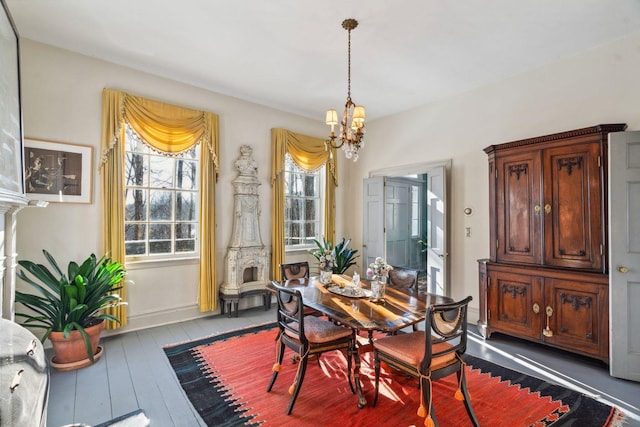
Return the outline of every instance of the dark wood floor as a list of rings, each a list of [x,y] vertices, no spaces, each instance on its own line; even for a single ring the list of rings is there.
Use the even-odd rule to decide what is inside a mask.
[[[101,343],[105,349],[103,357],[92,366],[75,371],[65,372],[52,371],[47,425],[53,427],[74,423],[98,424],[140,408],[144,410],[154,427],[205,426],[186,398],[162,349],[165,345],[188,341],[215,334],[275,320],[275,309],[265,312],[261,307],[240,312],[240,317],[231,319],[225,316],[215,316],[104,338]],[[613,378],[608,375],[608,367],[600,362],[497,334],[484,342],[472,326],[468,353],[531,375],[574,388],[622,409],[631,416],[626,426],[640,426],[640,384]]]

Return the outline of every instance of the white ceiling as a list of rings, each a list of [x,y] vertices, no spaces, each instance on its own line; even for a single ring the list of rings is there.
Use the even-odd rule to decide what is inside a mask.
[[[342,109],[346,100],[347,84],[347,32],[340,26],[344,18],[356,18],[361,24],[352,33],[352,99],[365,106],[369,120],[405,110],[513,76],[625,36],[640,29],[640,0],[257,0],[6,0],[21,37],[49,44],[253,102],[323,120],[326,108]]]

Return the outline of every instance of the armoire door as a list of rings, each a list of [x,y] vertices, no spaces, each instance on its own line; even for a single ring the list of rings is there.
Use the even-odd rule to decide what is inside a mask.
[[[600,144],[596,142],[570,145],[547,149],[543,151],[544,191],[543,207],[544,223],[544,264],[563,267],[597,270],[603,270],[603,247],[602,190],[600,148]]]
[[[489,312],[489,321],[492,330],[497,330],[539,340],[541,333],[541,312],[543,308],[542,279],[531,275],[498,271],[489,271],[488,276],[488,294],[487,301]]]
[[[539,149],[533,151],[501,157],[496,160],[497,230],[496,257],[498,261],[520,263],[539,264],[542,260],[541,209],[541,172],[540,167],[541,161]]]

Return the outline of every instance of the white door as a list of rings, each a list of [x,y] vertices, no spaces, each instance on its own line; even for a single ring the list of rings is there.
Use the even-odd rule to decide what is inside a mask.
[[[446,233],[447,233],[447,216],[445,199],[446,191],[446,172],[445,167],[438,167],[429,170],[427,180],[427,205],[428,209],[427,228],[427,238],[429,246],[427,253],[427,270],[428,292],[440,295],[449,295],[449,291],[447,269],[447,258],[448,258]]]
[[[407,267],[410,261],[409,254],[411,239],[410,226],[411,228],[410,213],[410,193],[411,189],[409,183],[389,178],[386,181],[384,189],[385,211],[386,259],[387,263],[393,266],[400,267]]]
[[[381,176],[364,179],[363,188],[363,237],[362,266],[361,276],[366,278],[366,270],[369,264],[372,263],[377,256],[385,257],[385,231],[384,233],[385,217],[384,213],[385,205],[385,177]]]
[[[640,300],[640,131],[633,132],[618,132],[609,134],[609,208],[610,288],[610,372],[612,376],[636,381],[640,381],[640,319],[640,311],[637,307]]]

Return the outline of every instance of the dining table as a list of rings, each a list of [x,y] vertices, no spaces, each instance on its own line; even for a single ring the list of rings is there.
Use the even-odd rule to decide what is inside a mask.
[[[450,297],[432,294],[415,288],[400,288],[387,285],[384,299],[372,298],[370,280],[360,279],[360,290],[354,287],[349,276],[333,274],[331,283],[324,284],[316,277],[292,279],[274,283],[299,290],[305,306],[315,309],[333,321],[352,329],[356,338],[362,331],[367,334],[368,342],[357,341],[359,348],[355,353],[355,360],[353,375],[358,397],[358,407],[362,408],[367,404],[360,382],[360,360],[359,353],[364,350],[372,350],[375,331],[392,334],[425,320],[427,306],[453,301]],[[267,286],[274,292],[273,286]]]

